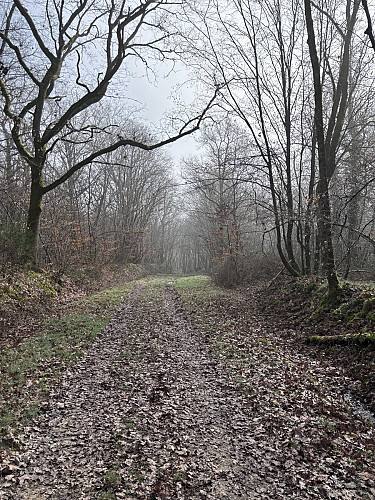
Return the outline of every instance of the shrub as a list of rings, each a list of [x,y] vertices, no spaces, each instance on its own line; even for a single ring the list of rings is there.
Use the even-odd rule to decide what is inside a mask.
[[[215,259],[213,266],[213,277],[217,285],[227,287],[231,287],[242,284],[246,282],[257,281],[273,278],[280,270],[280,263],[275,257],[262,254],[253,254],[249,255],[228,255]]]

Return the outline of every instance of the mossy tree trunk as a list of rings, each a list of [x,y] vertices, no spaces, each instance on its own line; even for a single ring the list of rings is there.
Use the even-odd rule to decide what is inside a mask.
[[[327,280],[330,301],[331,300],[335,302],[339,294],[340,289],[335,266],[335,261],[332,236],[332,221],[330,202],[327,179],[320,178],[317,189],[318,217],[317,223],[318,227],[319,240],[318,242],[320,249],[322,268]]]
[[[323,116],[323,108],[322,87],[320,77],[320,67],[317,52],[310,0],[305,0],[305,13],[308,36],[308,44],[313,73],[315,112],[314,120],[316,137],[318,149],[318,165],[319,179],[317,187],[318,221],[317,219],[319,239],[318,243],[320,249],[322,266],[327,280],[330,301],[335,301],[338,297],[340,288],[335,267],[335,262],[332,237],[332,226],[330,200],[329,193],[328,166],[326,151]]]
[[[346,0],[346,20],[343,26],[334,25],[340,34],[339,38],[341,46],[337,80],[332,86],[331,109],[326,118],[326,128],[324,127],[323,114],[323,97],[321,77],[321,65],[318,58],[311,6],[313,5],[320,15],[324,16],[332,22],[328,12],[318,3],[314,3],[309,0],[304,0],[306,25],[308,34],[308,43],[314,83],[315,119],[315,128],[318,150],[319,180],[317,188],[318,219],[317,224],[317,249],[320,253],[320,260],[327,279],[329,290],[329,298],[334,302],[340,292],[336,273],[332,239],[332,226],[329,188],[329,184],[335,172],[337,163],[337,152],[341,142],[344,131],[345,119],[347,115],[349,98],[349,80],[350,58],[352,40],[359,7],[359,1]],[[328,45],[320,44],[321,58],[326,59],[329,55],[329,40]],[[353,93],[353,85],[350,89]]]
[[[40,220],[41,216],[44,191],[43,180],[43,168],[32,166],[32,178],[31,182],[29,204],[27,218],[27,222],[24,241],[23,258],[24,263],[30,265],[35,266],[37,263],[37,253],[39,236]]]

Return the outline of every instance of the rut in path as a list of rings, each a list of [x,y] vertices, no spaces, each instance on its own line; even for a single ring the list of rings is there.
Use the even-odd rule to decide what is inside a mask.
[[[281,466],[283,442],[262,433],[262,418],[255,414],[249,395],[239,390],[232,371],[213,354],[209,340],[188,321],[173,289],[167,286],[158,290],[137,288],[126,301],[106,330],[70,372],[66,373],[45,414],[39,418],[23,437],[24,449],[18,460],[16,473],[0,482],[0,498],[5,500],[126,499],[205,499],[367,498],[366,487],[350,485],[348,479],[335,476],[335,488],[325,495],[319,481],[307,489],[292,467],[301,468],[299,463]],[[335,461],[331,462],[332,474],[337,474]]]

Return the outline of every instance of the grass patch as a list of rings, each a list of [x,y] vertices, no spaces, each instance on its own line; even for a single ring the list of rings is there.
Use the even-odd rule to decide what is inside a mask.
[[[116,495],[115,493],[107,492],[103,492],[105,493],[101,493],[99,497],[99,500],[116,500]]]
[[[117,309],[117,308],[134,287],[142,281],[138,280],[125,284],[127,285],[113,287],[93,294],[82,299],[77,305],[78,309],[92,313],[98,310],[102,312],[110,313]]]
[[[216,354],[230,359],[235,357],[236,353],[236,349],[235,346],[234,346],[222,341],[220,341],[216,343],[215,348]]]
[[[214,298],[227,296],[230,292],[215,285],[211,277],[203,275],[199,275],[197,276],[189,276],[176,279],[174,286],[175,289],[179,294],[183,303],[190,309],[191,307],[204,305],[207,302]]]
[[[6,349],[0,353],[0,444],[8,443],[10,435],[16,432],[20,425],[25,425],[41,411],[50,389],[65,369],[76,361],[85,351],[98,335],[107,325],[120,303],[138,282],[132,282],[123,286],[111,288],[87,297],[70,307],[69,311],[66,315],[50,319],[39,333],[22,341],[17,347]]]
[[[167,284],[174,284],[176,280],[176,276],[172,275],[167,275],[163,276],[155,276],[146,278],[144,281],[146,283],[150,286],[154,287],[158,287],[163,286]]]
[[[192,294],[195,296],[203,295],[206,296],[222,292],[220,288],[215,285],[211,277],[203,275],[198,275],[196,276],[190,276],[177,278],[174,285],[175,289],[181,294],[186,294],[190,296]]]
[[[108,489],[116,489],[116,488],[120,483],[121,482],[121,478],[117,472],[113,470],[108,470],[105,474],[104,479],[105,487]]]
[[[204,330],[210,330],[214,325],[212,322],[212,312],[215,316],[218,312],[223,320],[224,319],[220,311],[225,302],[232,303],[234,295],[232,291],[221,288],[214,283],[211,277],[203,275],[192,276],[182,277],[175,280],[174,287],[179,295],[184,307],[189,313],[193,313],[200,326]],[[224,303],[222,305],[218,304],[220,300]],[[214,303],[219,307],[212,307]]]
[[[213,288],[214,287],[212,278],[206,275],[195,275],[193,276],[188,276],[177,278],[175,284],[176,288],[180,291],[181,290],[193,289],[195,291],[199,290],[203,288],[205,289],[209,287]]]

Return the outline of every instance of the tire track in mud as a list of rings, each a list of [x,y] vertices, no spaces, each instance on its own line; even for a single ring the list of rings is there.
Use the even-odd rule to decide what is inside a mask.
[[[185,319],[173,291],[167,287],[156,301],[157,291],[148,301],[148,291],[142,299],[143,290],[138,289],[133,292],[106,330],[76,365],[64,377],[49,404],[49,408],[25,433],[22,439],[24,446],[22,453],[14,456],[16,465],[14,474],[6,477],[2,487],[0,497],[6,499],[98,499],[111,492],[118,498],[250,498],[253,487],[251,474],[242,472],[237,449],[233,446],[230,429],[233,419],[231,415],[235,404],[242,405],[242,401],[233,402],[232,394],[223,392],[222,388],[230,383],[227,375],[218,373],[207,351],[200,347],[198,335]]]
[[[338,489],[326,494],[318,483],[307,490],[295,469],[311,465],[302,458],[289,460],[298,453],[288,450],[287,465],[282,465],[284,452],[288,446],[274,435],[262,433],[262,415],[272,410],[264,408],[255,413],[250,394],[240,390],[235,370],[213,352],[213,341],[187,318],[178,296],[172,286],[156,287],[145,285],[134,290],[103,333],[94,343],[83,357],[64,377],[49,403],[49,408],[22,436],[23,449],[13,455],[14,473],[1,480],[0,498],[6,500],[23,500],[192,499],[243,499],[328,498],[347,499],[366,498],[361,489],[349,489],[337,479]],[[255,374],[253,379],[254,390],[266,392],[268,388]],[[246,334],[255,336],[260,322],[254,318],[254,333],[250,329]],[[336,463],[331,462],[333,475]]]
[[[143,447],[143,453],[147,455],[150,463],[158,456],[155,478],[151,493],[161,498],[256,498],[256,484],[264,481],[251,472],[233,437],[233,426],[243,429],[250,416],[242,410],[246,407],[246,401],[237,393],[226,389],[232,386],[229,374],[221,371],[216,362],[202,343],[200,333],[186,320],[174,290],[166,287],[159,318],[153,318],[156,334],[149,342],[153,356],[148,359],[147,367],[152,376],[147,402],[144,407],[147,426],[143,427],[143,437],[150,440],[149,446]]]
[[[31,426],[25,429],[25,434],[20,438],[23,445],[21,454],[13,454],[14,474],[6,476],[0,487],[0,499],[13,500],[87,498],[95,498],[95,490],[100,488],[106,468],[105,464],[110,459],[115,431],[121,420],[123,396],[120,381],[123,375],[123,364],[121,355],[124,338],[118,324],[134,308],[142,287],[137,287],[130,295],[106,329],[95,341],[84,355],[62,378],[60,384],[51,395],[46,412]]]

